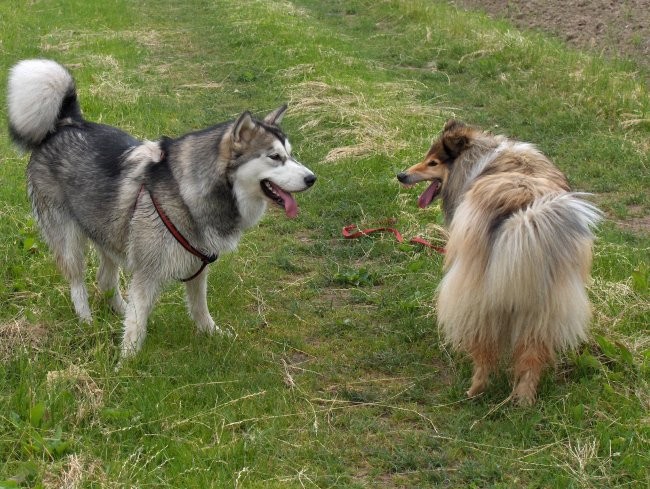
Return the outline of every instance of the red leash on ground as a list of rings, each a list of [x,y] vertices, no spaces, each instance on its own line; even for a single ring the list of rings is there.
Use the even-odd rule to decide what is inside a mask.
[[[343,237],[347,239],[353,239],[368,235],[375,232],[389,232],[394,234],[398,242],[403,243],[404,239],[401,234],[397,229],[388,227],[380,227],[354,231],[358,227],[354,224],[343,227],[342,232]],[[430,248],[441,254],[445,254],[445,249],[442,247],[435,246],[423,238],[419,237],[415,237],[409,240],[409,243],[416,243]]]

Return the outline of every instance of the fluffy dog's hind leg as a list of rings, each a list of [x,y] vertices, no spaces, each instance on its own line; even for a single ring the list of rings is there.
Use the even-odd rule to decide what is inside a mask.
[[[198,331],[210,334],[222,331],[216,325],[209,312],[207,305],[207,279],[208,273],[206,267],[200,275],[185,283],[186,287],[187,306],[190,315],[195,322]]]
[[[143,272],[135,271],[128,291],[128,303],[124,323],[124,332],[122,344],[122,358],[128,358],[133,356],[140,350],[146,335],[147,320],[155,301],[160,285],[160,281],[156,278],[152,278],[148,276]]]
[[[109,304],[114,312],[123,316],[126,312],[127,304],[122,297],[119,286],[119,268],[111,257],[98,248],[98,252],[100,257],[100,262],[97,274],[97,281],[99,289],[108,299]]]
[[[513,401],[522,406],[531,406],[535,401],[537,388],[543,368],[552,361],[553,354],[545,344],[535,340],[526,341],[522,340],[515,347],[513,354],[515,385],[512,393]]]
[[[472,383],[467,393],[468,397],[473,397],[482,393],[488,385],[490,373],[495,369],[498,359],[499,352],[497,346],[493,343],[485,341],[479,341],[477,340],[470,349],[470,353],[472,357],[474,365],[473,372]]]

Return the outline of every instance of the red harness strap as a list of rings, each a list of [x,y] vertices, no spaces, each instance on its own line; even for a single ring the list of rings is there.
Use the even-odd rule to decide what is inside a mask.
[[[388,227],[370,228],[371,229],[360,230],[353,232],[358,227],[354,224],[343,227],[342,236],[347,239],[353,239],[368,235],[375,232],[386,231],[394,234],[398,242],[402,243],[404,240],[400,232],[396,229]],[[441,254],[445,254],[445,248],[436,246],[421,237],[415,237],[409,240],[409,243],[416,243],[430,248]]]
[[[167,229],[181,246],[186,250],[201,260],[202,264],[197,272],[188,278],[180,279],[183,282],[187,282],[192,280],[198,276],[205,268],[209,264],[217,260],[218,256],[217,254],[211,255],[206,255],[193,247],[174,225],[165,213],[157,200],[148,188],[147,190],[157,213],[163,223]],[[144,183],[141,189],[145,188]]]

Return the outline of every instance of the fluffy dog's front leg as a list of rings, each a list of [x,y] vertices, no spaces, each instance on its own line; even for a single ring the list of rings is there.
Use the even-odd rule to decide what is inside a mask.
[[[205,268],[200,275],[185,283],[186,287],[187,305],[189,313],[192,318],[195,322],[198,331],[210,334],[217,332],[222,333],[221,329],[216,325],[209,312],[207,305],[207,268]]]
[[[135,271],[129,288],[128,297],[129,298],[124,324],[124,334],[122,344],[122,358],[127,358],[132,356],[140,350],[146,335],[147,320],[155,301],[160,284],[159,280],[146,275],[145,273]]]

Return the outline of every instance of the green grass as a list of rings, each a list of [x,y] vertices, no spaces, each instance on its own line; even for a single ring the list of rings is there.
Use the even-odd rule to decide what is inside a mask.
[[[648,72],[628,62],[609,61],[566,49],[560,42],[434,1],[313,1],[45,1],[0,3],[0,72],[24,57],[49,57],[68,65],[76,78],[84,113],[89,119],[120,126],[143,138],[174,136],[230,118],[248,108],[260,115],[286,101],[291,104],[283,125],[298,155],[320,178],[313,190],[299,197],[301,216],[292,222],[272,211],[244,238],[238,250],[210,267],[209,306],[217,322],[235,332],[234,338],[196,336],[185,312],[182,286],[173,283],[165,290],[152,314],[143,352],[116,371],[121,325],[95,289],[91,289],[94,323],[78,325],[63,281],[30,216],[23,175],[27,159],[11,148],[5,128],[0,132],[0,436],[0,487],[323,487],[531,487],[649,487],[650,247],[647,224],[650,207]],[[511,391],[507,373],[499,374],[483,398],[465,400],[471,367],[467,359],[444,348],[437,333],[432,296],[441,277],[441,256],[415,246],[396,244],[390,235],[347,241],[339,235],[342,225],[376,226],[391,218],[406,237],[441,238],[439,207],[418,211],[415,191],[400,190],[393,175],[420,158],[446,119],[453,116],[536,144],[563,168],[575,189],[591,192],[608,217],[598,233],[590,295],[594,304],[593,338],[577,351],[566,353],[542,379],[538,404],[525,410],[503,402]],[[96,268],[96,257],[90,256],[89,283]]]

